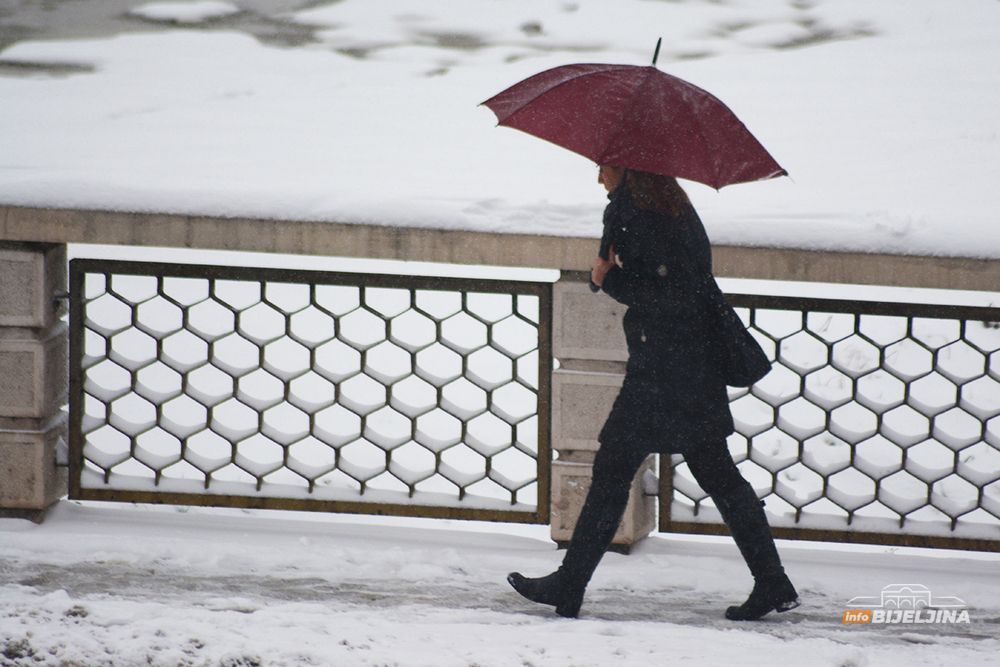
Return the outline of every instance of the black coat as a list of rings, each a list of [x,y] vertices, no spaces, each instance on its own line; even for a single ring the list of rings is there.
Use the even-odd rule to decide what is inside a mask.
[[[698,272],[711,276],[711,246],[697,212],[688,204],[679,216],[639,208],[633,200],[630,187],[625,181],[609,196],[610,202],[605,211],[605,245],[612,245],[622,264],[608,271],[601,289],[628,308],[623,321],[629,354],[623,386],[599,438],[603,446],[617,441],[649,452],[679,453],[707,442],[721,440],[734,431],[726,389],[712,345],[712,323]]]

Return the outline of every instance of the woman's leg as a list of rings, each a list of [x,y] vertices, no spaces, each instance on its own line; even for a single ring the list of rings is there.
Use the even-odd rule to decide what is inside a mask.
[[[595,457],[591,485],[575,526],[572,538],[561,567],[575,580],[585,587],[604,554],[610,546],[621,522],[629,499],[630,488],[637,472],[648,453],[625,446],[602,446]]]
[[[632,482],[640,466],[648,455],[622,443],[604,443],[597,453],[593,466],[592,482],[561,566],[554,574],[532,580],[514,572],[507,579],[515,589],[525,597],[539,603],[555,605],[557,614],[568,617],[577,617],[585,589],[594,571],[613,540],[627,505]]]
[[[755,620],[772,611],[784,612],[800,605],[796,591],[784,572],[763,507],[752,487],[742,476],[732,459],[724,440],[718,442],[706,443],[683,455],[695,479],[714,501],[755,580],[754,589],[744,604],[727,608],[726,617],[732,620]]]

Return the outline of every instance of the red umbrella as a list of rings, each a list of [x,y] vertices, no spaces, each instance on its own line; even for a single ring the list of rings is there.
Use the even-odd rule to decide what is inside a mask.
[[[727,185],[787,175],[730,109],[708,92],[650,66],[579,64],[548,69],[515,85],[483,103],[497,115],[500,125],[518,129],[583,155],[599,164],[631,168],[704,183],[718,189]]]

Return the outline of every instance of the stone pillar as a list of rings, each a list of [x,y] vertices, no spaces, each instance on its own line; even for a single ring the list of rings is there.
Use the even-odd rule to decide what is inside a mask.
[[[622,325],[625,307],[603,294],[592,294],[589,288],[589,275],[565,273],[553,287],[553,354],[560,364],[552,378],[552,446],[556,456],[552,464],[551,525],[552,539],[562,546],[568,543],[590,484],[592,463],[599,445],[597,438],[621,386],[628,356]],[[628,507],[613,544],[612,549],[626,552],[654,528],[657,505],[655,495],[649,495],[647,490],[655,489],[653,456],[644,463],[633,483]]]
[[[40,521],[46,509],[66,493],[66,469],[56,465],[56,450],[65,443],[66,417],[62,407],[66,404],[68,373],[68,327],[62,318],[66,302],[57,296],[66,290],[67,272],[66,245],[56,244],[2,243],[0,247],[0,516],[15,516]]]

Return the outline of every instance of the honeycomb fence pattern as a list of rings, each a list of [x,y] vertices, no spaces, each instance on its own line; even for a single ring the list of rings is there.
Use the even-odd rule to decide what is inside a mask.
[[[765,502],[773,526],[834,532],[847,531],[1000,540],[1000,309],[748,296],[742,295],[730,299],[774,362],[773,371],[749,390],[730,390],[731,406],[738,432],[730,437],[730,448],[741,470]],[[696,523],[719,520],[710,502],[679,459],[674,461],[668,523],[698,532]]]
[[[71,265],[71,495],[84,498],[402,514],[535,522],[548,521],[548,411],[551,284],[76,260]]]

